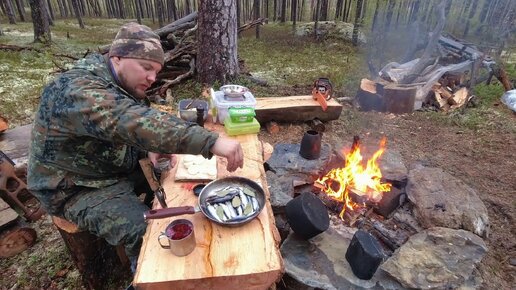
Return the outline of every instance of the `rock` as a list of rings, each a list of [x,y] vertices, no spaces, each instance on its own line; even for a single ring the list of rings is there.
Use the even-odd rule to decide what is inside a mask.
[[[307,287],[313,287],[323,289],[406,289],[400,284],[390,277],[383,271],[378,270],[374,275],[371,280],[361,280],[354,275],[350,266],[345,258],[345,254],[351,239],[356,229],[339,227],[338,231],[330,227],[330,229],[307,241],[292,233],[287,238],[282,245],[280,250],[284,261],[286,274]],[[297,288],[298,289],[309,289],[304,287]]]
[[[457,230],[439,227],[433,227],[413,236],[401,247],[380,267],[407,288],[428,289],[455,289],[460,287],[467,288],[479,283],[475,276],[479,273],[474,271],[476,266],[481,260],[487,250],[486,244],[480,237],[464,230]]]
[[[293,198],[294,194],[294,189],[292,185],[291,177],[283,175],[279,176],[270,170],[266,172],[267,183],[269,187],[270,196],[271,196],[270,202],[274,213],[284,212],[284,208],[287,203]]]
[[[406,188],[407,196],[414,205],[414,212],[422,226],[425,228],[438,227],[445,227],[455,229],[464,229],[472,232],[482,237],[487,237],[489,232],[489,222],[487,209],[474,190],[463,182],[450,175],[439,168],[430,168],[420,167],[410,171]]]
[[[329,161],[331,153],[331,146],[324,142],[321,146],[321,153],[319,158],[314,160],[309,160],[305,159],[299,155],[300,144],[276,144],[272,155],[266,163],[271,171],[272,171],[279,176],[287,174],[304,174],[312,177],[313,181],[323,174],[323,171]]]

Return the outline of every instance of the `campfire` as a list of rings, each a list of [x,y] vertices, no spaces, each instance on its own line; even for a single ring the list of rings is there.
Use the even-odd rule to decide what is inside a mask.
[[[343,152],[345,156],[345,166],[332,169],[325,175],[316,180],[314,185],[319,188],[333,200],[342,203],[343,205],[339,215],[343,221],[345,218],[345,212],[348,210],[353,211],[365,208],[369,205],[377,203],[381,200],[384,193],[390,191],[392,187],[392,183],[382,182],[382,174],[377,162],[385,150],[386,140],[385,136],[380,142],[380,147],[364,165],[360,149],[360,140],[358,136],[355,136],[353,142],[350,153]]]

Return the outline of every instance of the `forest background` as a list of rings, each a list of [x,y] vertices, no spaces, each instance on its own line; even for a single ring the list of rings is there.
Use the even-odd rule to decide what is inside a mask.
[[[238,40],[238,54],[248,73],[267,82],[266,86],[258,85],[244,76],[234,81],[247,86],[258,96],[266,97],[309,94],[313,81],[322,76],[330,78],[334,85],[335,97],[350,100],[355,96],[361,80],[391,61],[401,62],[409,45],[418,39],[425,40],[438,21],[434,9],[441,1],[405,0],[278,0],[236,1],[239,27],[260,18],[267,19],[264,24],[242,32]],[[479,191],[489,211],[494,232],[488,240],[490,251],[479,268],[486,288],[511,289],[515,282],[515,270],[510,260],[516,257],[515,230],[514,174],[516,167],[511,153],[516,151],[516,127],[514,114],[499,101],[504,89],[496,81],[486,85],[488,71],[483,67],[478,83],[471,85],[472,92],[479,100],[474,106],[447,114],[432,112],[417,112],[400,116],[355,110],[348,102],[340,119],[329,124],[328,142],[338,144],[343,136],[360,135],[375,138],[382,134],[389,135],[390,145],[401,151],[407,164],[422,160],[429,164],[443,167]],[[166,0],[0,0],[0,115],[8,119],[10,128],[32,123],[43,85],[73,62],[73,58],[79,58],[111,42],[121,24],[135,20],[156,29],[198,10],[198,2],[191,0],[170,1]],[[445,33],[470,43],[502,64],[513,82],[516,78],[515,33],[516,0],[448,0],[446,8]],[[0,261],[0,289],[77,289],[81,287],[80,278],[69,257],[59,235],[47,218],[31,225],[38,231],[38,243],[18,256]],[[262,130],[259,138],[271,143],[297,141],[305,129],[305,124],[280,124],[283,134],[273,136]],[[173,110],[178,100],[200,94],[201,87],[193,77],[172,87],[173,99],[166,105]],[[319,29],[325,22],[350,23],[352,29],[345,38]],[[300,27],[313,27],[307,35],[297,36]],[[50,38],[45,38],[45,29],[51,32]],[[33,22],[33,17],[49,23]],[[35,37],[43,30],[43,37]],[[435,155],[436,145],[440,152]]]

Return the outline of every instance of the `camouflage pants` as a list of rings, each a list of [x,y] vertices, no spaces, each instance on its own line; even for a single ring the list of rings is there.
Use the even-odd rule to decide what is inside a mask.
[[[76,223],[81,230],[87,230],[93,234],[104,239],[110,244],[115,246],[120,244],[124,245],[126,254],[131,261],[135,261],[139,253],[142,242],[142,238],[146,230],[147,225],[143,217],[143,213],[149,209],[135,194],[135,183],[133,179],[129,178],[107,187],[101,188],[90,188],[82,187],[69,202],[65,205],[64,212],[64,217],[68,220]]]

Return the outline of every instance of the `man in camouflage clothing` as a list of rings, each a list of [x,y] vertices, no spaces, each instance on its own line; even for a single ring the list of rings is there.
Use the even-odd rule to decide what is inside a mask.
[[[146,227],[143,214],[148,208],[136,195],[151,188],[139,189],[140,181],[144,181],[138,160],[147,154],[153,162],[162,157],[172,158],[172,153],[201,154],[206,158],[211,158],[213,154],[225,157],[228,162],[227,169],[231,172],[244,165],[241,145],[235,140],[221,137],[193,123],[185,122],[167,113],[150,108],[145,92],[155,80],[163,65],[164,55],[158,36],[148,27],[134,23],[130,23],[123,26],[115,37],[107,56],[95,54],[79,61],[73,68],[59,76],[44,89],[33,127],[28,173],[28,187],[50,214],[61,216],[107,241],[113,245],[123,244],[134,269]]]

